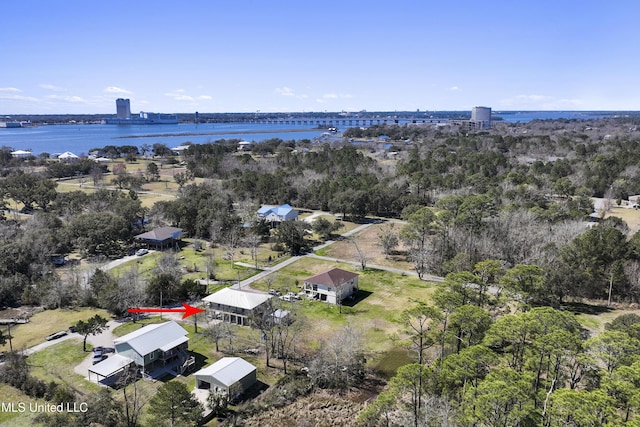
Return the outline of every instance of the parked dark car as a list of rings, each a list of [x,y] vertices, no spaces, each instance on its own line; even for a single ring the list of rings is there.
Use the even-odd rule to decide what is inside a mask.
[[[103,352],[97,352],[99,353],[94,352],[92,359],[92,364],[94,365],[104,360],[108,357],[107,355],[102,353]]]

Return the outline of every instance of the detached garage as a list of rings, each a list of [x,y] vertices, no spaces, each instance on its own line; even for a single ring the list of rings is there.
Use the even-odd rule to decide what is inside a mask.
[[[211,365],[198,371],[194,374],[196,379],[196,388],[205,390],[222,391],[233,395],[240,394],[248,389],[257,382],[256,371],[256,367],[243,359],[238,357],[225,357]]]

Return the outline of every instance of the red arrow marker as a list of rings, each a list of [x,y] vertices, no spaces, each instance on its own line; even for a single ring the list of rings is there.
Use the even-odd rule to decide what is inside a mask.
[[[197,308],[190,306],[186,303],[182,303],[183,308],[179,309],[169,309],[147,308],[138,308],[128,309],[128,313],[172,313],[170,312],[179,313],[184,313],[182,320],[192,315],[206,311],[203,309]]]

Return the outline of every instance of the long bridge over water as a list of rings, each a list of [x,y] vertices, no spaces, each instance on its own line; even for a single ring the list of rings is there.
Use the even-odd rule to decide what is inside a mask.
[[[321,127],[358,126],[367,126],[393,124],[430,124],[447,123],[450,119],[438,118],[356,118],[263,118],[246,119],[242,121],[248,123],[271,124],[308,125]]]

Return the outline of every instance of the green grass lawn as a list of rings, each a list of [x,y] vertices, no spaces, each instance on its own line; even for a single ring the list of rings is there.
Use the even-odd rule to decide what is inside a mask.
[[[16,325],[11,328],[11,333],[13,337],[12,343],[14,350],[19,350],[30,347],[45,341],[45,337],[53,333],[63,330],[67,330],[68,327],[80,320],[85,320],[97,314],[108,319],[110,316],[108,312],[102,309],[90,308],[79,308],[77,309],[63,309],[49,310],[38,313],[31,317],[29,323],[25,324]],[[0,351],[9,351],[9,345],[8,343],[0,347]],[[4,334],[8,328],[3,325],[2,329]]]
[[[175,254],[183,270],[183,279],[198,279],[205,278],[207,274],[207,265],[212,259],[215,263],[215,279],[219,281],[226,281],[231,282],[246,279],[261,271],[241,264],[254,265],[255,262],[251,259],[248,249],[237,250],[233,267],[230,260],[224,260],[224,249],[219,247],[196,251],[192,245],[193,239],[183,239],[188,244]],[[141,257],[137,257],[110,270],[110,273],[116,277],[120,276],[125,272],[135,267],[142,276],[151,277],[153,269],[164,252],[153,252]],[[289,257],[278,257],[278,253],[269,249],[268,244],[263,244],[258,251],[259,266],[264,266],[270,258],[279,262]]]
[[[342,314],[337,306],[323,302],[306,300],[289,303],[283,302],[284,307],[295,307],[308,321],[313,327],[309,334],[309,341],[329,337],[347,324],[361,331],[369,350],[376,352],[387,351],[394,345],[389,336],[402,335],[403,326],[400,320],[401,312],[417,303],[413,301],[429,301],[434,290],[434,285],[412,276],[404,276],[381,270],[368,269],[364,272],[356,269],[350,264],[330,262],[311,258],[303,258],[269,276],[264,280],[252,284],[252,288],[265,290],[269,287],[285,292],[291,291],[298,292],[304,279],[333,267],[337,267],[360,274],[359,285],[360,291],[354,303],[347,302],[342,308]]]
[[[16,410],[19,410],[18,404],[23,402],[26,408],[25,412],[18,412],[0,411],[0,427],[30,427],[35,425],[35,418],[38,413],[31,413],[29,410],[29,403],[40,404],[45,402],[44,400],[31,398],[27,396],[19,390],[6,384],[0,383],[0,402],[9,403],[13,403]]]
[[[98,385],[85,380],[83,375],[78,374],[74,372],[74,367],[81,363],[90,353],[83,351],[83,345],[81,340],[70,339],[49,347],[29,356],[28,361],[31,368],[31,374],[35,377],[47,382],[53,381],[64,384],[78,393],[83,397],[100,389]]]

